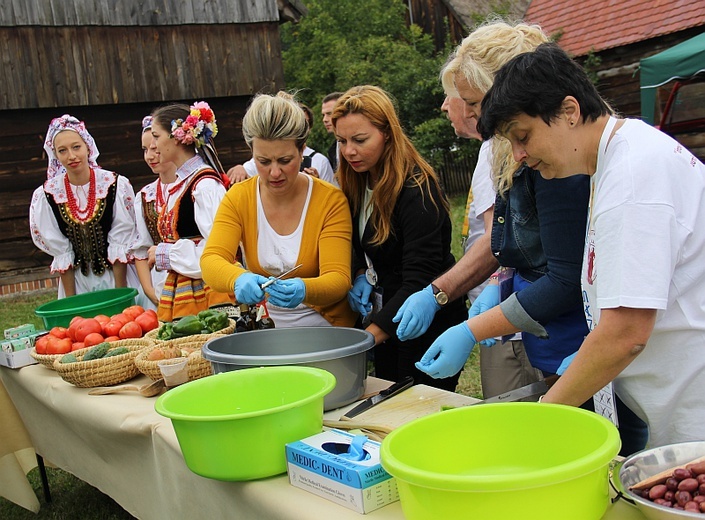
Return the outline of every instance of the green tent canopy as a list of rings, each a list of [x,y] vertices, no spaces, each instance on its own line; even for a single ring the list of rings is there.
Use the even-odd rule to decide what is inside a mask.
[[[672,80],[689,78],[700,72],[705,72],[705,32],[669,49],[640,61],[640,72],[641,106],[643,119],[651,124],[654,124],[654,118],[656,94],[657,87],[667,83]]]

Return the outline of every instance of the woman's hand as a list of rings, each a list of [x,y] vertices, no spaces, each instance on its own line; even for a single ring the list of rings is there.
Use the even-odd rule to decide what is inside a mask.
[[[156,245],[152,246],[148,249],[148,262],[149,270],[153,268],[156,262],[156,254],[157,246]]]
[[[235,280],[234,292],[237,302],[253,305],[264,300],[265,296],[264,290],[260,287],[268,280],[263,276],[249,272],[244,272]]]
[[[303,302],[306,293],[305,282],[300,278],[283,280],[275,280],[266,290],[269,296],[267,301],[276,306],[287,308],[294,308]]]
[[[466,321],[448,329],[436,339],[423,356],[420,361],[415,364],[416,368],[434,378],[446,378],[456,374],[462,370],[476,343],[475,338]]]
[[[367,280],[364,274],[360,274],[355,278],[352,289],[348,293],[348,300],[352,309],[365,317],[372,311],[372,305],[369,300],[373,287]]]

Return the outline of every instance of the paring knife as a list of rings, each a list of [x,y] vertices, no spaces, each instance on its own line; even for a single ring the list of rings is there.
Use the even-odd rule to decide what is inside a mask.
[[[414,382],[413,377],[408,376],[399,382],[394,384],[375,395],[365,400],[347,412],[341,417],[344,419],[351,419],[372,407],[412,386]]]
[[[263,290],[268,287],[272,284],[277,280],[279,280],[287,276],[295,271],[303,265],[299,264],[274,278],[270,278],[268,281],[259,286]]]
[[[493,403],[508,402],[514,402],[526,398],[535,397],[537,401],[540,396],[545,394],[548,390],[549,386],[544,379],[540,381],[536,382],[484,400],[474,403],[470,406]]]

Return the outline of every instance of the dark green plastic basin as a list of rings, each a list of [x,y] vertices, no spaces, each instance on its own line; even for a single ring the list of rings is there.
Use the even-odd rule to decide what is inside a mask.
[[[126,308],[135,304],[135,298],[138,292],[135,288],[116,288],[86,293],[52,301],[42,305],[35,309],[35,314],[43,319],[46,329],[58,326],[67,327],[73,317],[78,316],[86,318],[93,317],[99,314],[104,314],[110,316],[121,312]]]

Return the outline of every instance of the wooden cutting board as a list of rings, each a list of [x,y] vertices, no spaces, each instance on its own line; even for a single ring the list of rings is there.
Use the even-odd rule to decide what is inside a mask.
[[[332,421],[326,421],[326,425],[335,427],[344,428],[346,421],[353,428],[367,429],[378,432],[381,436],[410,421],[440,411],[443,406],[464,406],[480,401],[474,398],[424,385],[416,385],[372,407],[349,421],[343,420],[336,424]]]

